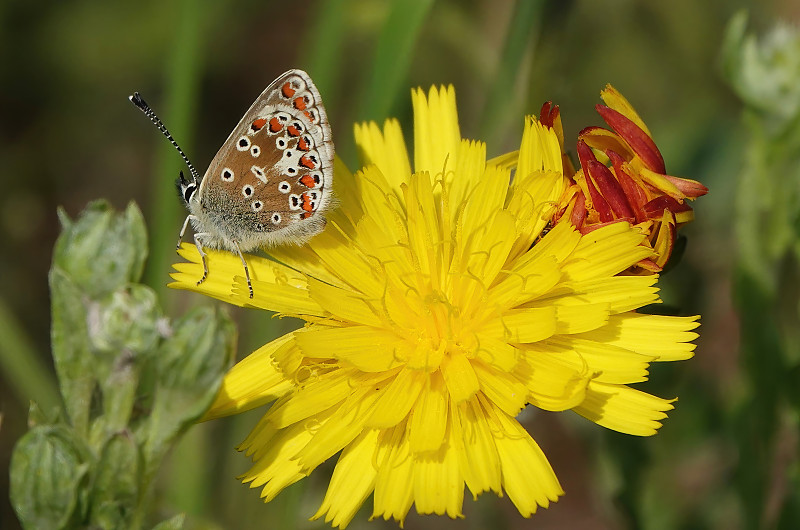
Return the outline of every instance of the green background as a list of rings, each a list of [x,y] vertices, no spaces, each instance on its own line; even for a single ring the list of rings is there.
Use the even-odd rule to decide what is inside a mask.
[[[405,528],[790,528],[800,525],[797,396],[785,391],[799,381],[797,257],[799,165],[788,164],[782,171],[766,171],[772,191],[766,199],[760,185],[744,186],[753,164],[800,159],[791,139],[797,120],[781,138],[794,148],[772,149],[764,111],[749,111],[724,79],[721,56],[726,25],[740,8],[749,10],[748,31],[762,35],[780,20],[800,22],[800,5],[795,1],[653,1],[333,0],[315,2],[87,1],[3,3],[0,7],[0,347],[0,527],[18,527],[8,501],[8,462],[13,444],[25,431],[29,399],[52,405],[56,398],[49,349],[49,300],[47,278],[53,244],[59,232],[57,205],[74,217],[92,199],[104,197],[121,209],[132,199],[142,206],[151,238],[146,280],[160,292],[168,315],[175,317],[193,305],[213,303],[196,295],[164,290],[183,211],[172,184],[182,166],[178,155],[126,98],[138,89],[159,114],[201,173],[249,105],[270,81],[289,68],[307,69],[323,95],[338,152],[352,170],[357,168],[352,132],[353,121],[398,116],[410,141],[410,87],[447,83],[455,85],[463,137],[487,140],[489,157],[518,148],[524,114],[536,114],[546,99],[560,104],[568,147],[582,127],[603,123],[593,110],[604,84],[611,82],[632,102],[653,133],[671,174],[699,180],[712,191],[695,203],[696,221],[683,230],[689,242],[681,264],[662,279],[662,296],[673,313],[703,315],[695,359],[653,367],[651,380],[638,388],[680,400],[657,437],[641,439],[606,431],[569,413],[525,412],[522,419],[552,463],[567,496],[529,521],[520,517],[508,500],[484,494],[477,502],[465,499],[465,521],[409,515]],[[159,508],[162,518],[185,510],[188,528],[319,528],[327,525],[305,521],[320,504],[331,468],[328,464],[266,505],[234,479],[248,464],[233,448],[258,419],[252,414],[197,426],[172,453],[159,480]],[[231,309],[240,326],[239,357],[297,323],[259,313]],[[772,220],[744,215],[750,202],[767,212],[778,199],[789,197],[789,215]],[[349,528],[396,528],[396,523],[368,522],[370,499]],[[746,255],[741,238],[755,230],[762,254]],[[769,155],[752,152],[758,140]]]

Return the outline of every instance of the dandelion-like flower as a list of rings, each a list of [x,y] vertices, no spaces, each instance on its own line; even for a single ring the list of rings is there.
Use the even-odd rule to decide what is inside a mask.
[[[373,494],[373,516],[403,521],[413,504],[418,513],[461,516],[465,484],[473,496],[489,491],[507,495],[525,518],[564,494],[542,450],[514,417],[529,404],[550,411],[572,410],[603,427],[639,436],[653,435],[673,403],[627,386],[646,380],[650,362],[688,359],[692,354],[697,318],[642,315],[634,310],[658,301],[656,276],[618,276],[620,272],[653,255],[652,249],[641,244],[646,235],[623,221],[605,225],[583,236],[570,222],[559,222],[545,231],[570,183],[562,168],[562,153],[556,131],[534,118],[527,118],[519,151],[487,161],[485,144],[461,139],[453,88],[412,91],[415,121],[413,173],[398,121],[357,125],[354,133],[366,166],[353,176],[337,161],[335,179],[340,206],[329,214],[327,229],[304,246],[270,249],[272,260],[247,255],[255,296],[250,300],[238,256],[223,252],[208,251],[209,279],[197,286],[202,270],[196,248],[185,244],[179,253],[189,261],[177,264],[173,287],[195,290],[238,305],[256,307],[305,319],[305,327],[274,340],[241,361],[228,373],[208,419],[275,402],[240,447],[253,459],[253,467],[241,477],[267,501],[339,452],[328,490],[315,517],[345,528],[365,500]]]

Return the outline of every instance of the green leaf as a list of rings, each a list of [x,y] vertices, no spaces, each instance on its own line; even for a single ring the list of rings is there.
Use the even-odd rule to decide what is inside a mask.
[[[107,529],[117,528],[122,529],[127,528],[140,497],[141,460],[138,448],[134,440],[126,433],[120,433],[106,442],[95,468],[94,479],[89,497],[91,502],[89,520],[90,526]]]
[[[184,524],[185,518],[185,514],[179,514],[171,518],[160,523],[153,527],[153,530],[178,530],[182,529]]]
[[[88,449],[72,431],[64,427],[39,426],[26,433],[18,442],[12,454],[10,476],[11,502],[23,526],[30,529],[76,527],[82,519],[80,492],[85,482],[90,459]]]
[[[371,78],[361,99],[364,103],[358,115],[362,120],[382,120],[386,118],[400,93],[407,94],[406,78],[410,65],[414,46],[433,2],[432,0],[419,0],[411,2],[407,0],[394,0],[379,36],[372,65]]]
[[[107,436],[127,426],[135,400],[141,366],[155,355],[159,341],[165,331],[166,325],[154,291],[146,286],[135,284],[124,290],[119,290],[99,301],[90,301],[87,319],[89,336],[94,362],[94,370],[102,391],[104,416],[98,428],[106,433],[95,432],[100,443],[104,443]]]
[[[61,269],[78,285],[80,289],[92,297],[99,297],[109,293],[129,283],[139,281],[147,254],[145,224],[138,208],[132,202],[123,214],[116,214],[106,201],[94,201],[83,211],[77,221],[66,222],[54,250],[53,264]],[[63,219],[67,219],[66,214],[60,211],[59,216]]]
[[[158,327],[163,318],[155,292],[147,286],[133,284],[126,290],[119,290],[99,301],[91,304],[88,311],[89,337],[93,350],[99,355],[116,355],[121,351],[128,351],[134,354],[143,354],[151,351],[156,347],[161,334]]]
[[[52,315],[51,338],[54,362],[61,392],[70,422],[79,433],[85,433],[88,428],[91,399],[95,382],[82,292],[59,267],[53,266],[49,275],[51,295]]]
[[[480,129],[484,138],[495,138],[497,131],[513,122],[515,106],[509,104],[509,93],[513,94],[512,87],[519,86],[528,79],[521,79],[526,71],[522,63],[537,39],[545,14],[545,2],[541,0],[517,0],[509,24],[500,62],[496,71],[492,77],[492,82],[482,117]]]
[[[215,397],[225,371],[232,359],[235,347],[235,327],[225,313],[204,307],[194,309],[175,323],[173,336],[163,342],[156,359],[154,397],[151,413],[147,421],[146,448],[145,456],[149,461],[166,450],[173,439],[201,416],[211,404]]]
[[[727,27],[722,52],[722,66],[724,74],[733,88],[746,104],[764,113],[780,124],[787,124],[796,118],[800,112],[800,32],[795,28],[787,24],[777,24],[765,35],[760,39],[746,34],[747,16],[746,12],[739,12],[732,18]]]

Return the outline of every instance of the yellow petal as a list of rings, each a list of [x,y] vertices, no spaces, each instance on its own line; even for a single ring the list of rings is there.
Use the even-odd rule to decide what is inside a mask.
[[[486,144],[480,141],[462,140],[459,145],[458,157],[456,161],[448,166],[449,171],[446,180],[449,196],[448,198],[451,222],[455,222],[459,210],[464,204],[472,191],[478,183],[486,168]]]
[[[372,263],[358,251],[349,237],[334,227],[329,226],[326,231],[311,239],[307,245],[314,251],[325,267],[336,274],[340,280],[354,290],[375,298],[379,297],[383,291],[383,284],[380,278],[379,272]]]
[[[421,272],[434,290],[440,289],[443,274],[439,244],[442,238],[440,232],[437,211],[430,176],[426,173],[415,173],[411,178],[409,186],[405,190],[405,196],[408,219],[408,243],[415,268]]]
[[[554,130],[541,124],[534,116],[526,116],[523,134],[519,152],[519,158],[516,175],[520,177],[525,178],[536,172],[548,172],[563,173],[561,151],[557,136]],[[558,198],[562,192],[558,192],[554,199]]]
[[[586,304],[607,304],[611,313],[619,313],[635,309],[651,303],[660,301],[657,295],[658,289],[655,285],[658,279],[657,275],[645,276],[615,276],[577,282],[565,282],[535,301],[539,304],[548,303],[559,306],[582,306]]]
[[[581,403],[585,397],[585,389],[591,376],[585,361],[574,351],[553,352],[546,342],[530,345],[521,350],[522,356],[513,374],[528,387],[530,402],[540,408],[552,411],[557,411],[569,409]]]
[[[652,249],[640,245],[645,236],[625,222],[618,222],[600,228],[582,236],[576,248],[562,267],[566,280],[575,281],[581,281],[604,277],[612,276],[621,272],[643,259],[652,256]]]
[[[381,393],[382,382],[375,382],[374,378],[365,377],[351,385],[356,388],[341,405],[337,407],[324,422],[319,422],[314,429],[314,437],[295,456],[304,471],[310,472],[352,442],[364,429],[365,424]]]
[[[492,369],[478,361],[473,361],[472,366],[478,378],[482,394],[496,407],[513,417],[522,410],[527,402],[528,392],[526,386],[511,374],[505,372]]]
[[[518,349],[504,341],[481,334],[477,334],[476,358],[496,369],[507,372],[512,370],[518,361],[520,353]]]
[[[502,470],[503,486],[510,499],[523,517],[530,517],[539,506],[546,507],[564,493],[548,461],[538,445],[514,418],[496,410],[488,419],[493,433]]]
[[[488,166],[477,184],[469,196],[461,221],[461,234],[457,234],[459,248],[464,249],[470,248],[470,241],[479,230],[483,233],[487,224],[497,212],[503,208],[510,178],[509,172],[496,166]],[[508,237],[513,238],[515,234],[509,234]],[[471,251],[467,250],[467,257]],[[476,248],[473,244],[472,249]]]
[[[539,308],[511,310],[506,312],[497,318],[490,321],[476,331],[487,336],[513,343],[530,343],[540,341],[553,335],[556,330],[556,312],[553,306]]]
[[[687,359],[691,357],[696,346],[689,342],[697,338],[698,334],[691,331],[698,326],[698,316],[688,317],[679,317],[655,315],[644,315],[633,313],[625,313],[611,316],[607,325],[601,328],[582,334],[577,337],[599,343],[617,346],[645,355],[654,357],[656,361],[673,361]]]
[[[449,393],[452,400],[457,403],[470,399],[479,389],[479,383],[476,375],[470,363],[463,354],[454,354],[446,356],[441,364],[441,370]]]
[[[378,372],[393,369],[401,364],[394,353],[403,341],[398,337],[382,328],[363,326],[331,327],[315,325],[295,334],[296,342],[303,352],[305,356],[315,358],[335,358],[346,364],[367,372]]]
[[[333,473],[323,501],[318,511],[310,520],[316,520],[325,514],[325,522],[341,529],[345,528],[355,515],[362,504],[373,490],[377,474],[377,470],[372,462],[378,439],[379,430],[369,430],[363,432],[342,451]]]
[[[632,121],[648,135],[652,137],[651,133],[633,107],[625,97],[610,84],[607,84],[605,88],[601,92],[601,98],[607,106],[619,112]]]
[[[435,514],[442,515],[447,514],[450,518],[462,517],[461,508],[463,504],[464,482],[460,470],[457,454],[450,442],[450,437],[448,433],[442,446],[438,451],[415,456],[413,471],[413,494],[417,512],[421,514]]]
[[[357,293],[321,282],[315,279],[310,279],[308,286],[311,297],[319,306],[323,308],[335,318],[342,321],[377,327],[383,324],[376,314],[374,307],[369,304]]]
[[[649,436],[655,434],[661,426],[661,421],[668,416],[664,412],[674,408],[672,404],[673,400],[665,400],[623,385],[615,385],[592,381],[587,388],[585,401],[572,410],[594,422],[607,428],[628,434],[640,436]]]
[[[509,209],[518,219],[517,227],[520,234],[520,238],[514,248],[512,255],[517,256],[526,251],[548,223],[557,206],[557,203],[567,186],[567,181],[563,174],[560,143],[554,130],[544,126],[533,117],[527,116],[519,153],[519,159],[509,202]]]
[[[404,199],[402,191],[399,189],[395,192],[381,170],[375,166],[368,166],[357,174],[359,201],[363,205],[366,215],[371,217],[384,228],[386,242],[396,242],[405,236],[407,222],[403,213],[404,207]],[[407,181],[410,177],[410,173],[403,178]]]
[[[421,393],[410,420],[409,431],[410,450],[414,454],[427,451],[437,451],[443,443],[448,421],[448,402],[447,389],[441,374],[438,370],[430,375],[426,387]]]
[[[406,182],[411,173],[411,169],[405,143],[399,122],[395,119],[386,119],[382,133],[375,122],[355,124],[355,142],[359,148],[359,152],[363,166],[376,165],[386,178],[389,188],[399,194],[401,184]]]
[[[417,370],[409,369],[404,369],[399,371],[395,377],[390,380],[388,384],[381,392],[367,422],[367,426],[371,428],[386,428],[393,427],[406,418],[419,396],[428,379],[425,373]]]
[[[280,402],[271,408],[268,414],[270,420],[276,427],[281,428],[292,425],[323,411],[330,409],[350,395],[352,391],[351,379],[357,375],[357,371],[350,369],[341,369],[330,372],[321,377],[313,378],[301,388],[296,391],[289,400]]]
[[[410,454],[408,440],[405,435],[406,425],[403,423],[389,430],[383,431],[379,440],[378,451],[375,460],[378,466],[378,472],[375,484],[372,519],[382,516],[385,520],[393,518],[401,523],[405,518],[413,502],[413,459]]]
[[[507,257],[513,243],[514,225],[515,221],[511,215],[504,211],[498,210],[489,222],[476,230],[464,250],[465,254],[466,267],[469,277],[476,280],[471,282],[451,282],[453,303],[460,307],[464,314],[474,314],[481,306],[486,306],[486,294],[487,286],[491,285],[499,273]]]
[[[640,354],[615,346],[577,338],[573,336],[555,336],[541,343],[541,347],[546,349],[562,360],[571,364],[574,370],[578,372],[588,370],[594,380],[599,382],[623,384],[639,382],[647,379],[649,362],[654,361],[654,357]]]
[[[599,328],[607,323],[609,316],[609,305],[605,303],[601,303],[591,304],[587,303],[582,306],[556,306],[556,335],[581,333]]]
[[[504,275],[500,281],[489,290],[488,299],[497,307],[510,308],[538,298],[555,287],[561,278],[562,274],[559,266],[554,256],[544,256],[540,259],[532,260],[525,266]]]
[[[484,491],[493,491],[499,494],[501,490],[501,469],[494,438],[487,421],[486,414],[477,398],[457,405],[451,403],[451,412],[454,444],[459,452],[461,469],[466,483],[475,498]]]
[[[449,167],[455,167],[457,163],[456,156],[461,137],[459,128],[454,87],[451,85],[447,87],[431,88],[427,98],[421,89],[412,90],[412,103],[414,114],[414,172],[427,172],[431,175],[442,173],[446,162]]]
[[[202,260],[195,245],[183,243],[178,253],[190,263],[175,263],[174,268],[179,272],[171,274],[174,280],[170,287],[196,291],[236,305],[262,308],[267,310],[298,315],[322,316],[324,312],[308,295],[306,277],[294,270],[274,261],[249,254],[245,255],[254,291],[254,298],[250,300],[248,291],[235,292],[233,288],[236,279],[240,277],[243,281],[245,272],[240,258],[231,252],[208,249],[204,249],[207,255],[208,275],[205,281],[197,285],[203,273]]]
[[[290,392],[294,388],[293,380],[288,378],[279,370],[272,357],[274,352],[287,344],[291,346],[292,334],[287,334],[263,346],[239,362],[225,375],[222,384],[213,404],[203,417],[203,421],[235,414],[261,406]]]
[[[580,234],[569,222],[561,221],[529,250],[517,260],[511,264],[513,272],[523,273],[533,263],[546,257],[553,257],[559,264],[565,261],[575,250],[582,238]]]
[[[251,488],[263,487],[261,495],[265,502],[272,500],[281,490],[305,477],[308,473],[302,471],[299,463],[294,457],[298,450],[307,444],[313,436],[313,431],[309,430],[305,424],[297,424],[279,431],[262,455],[249,470],[238,478],[245,483],[250,483]]]

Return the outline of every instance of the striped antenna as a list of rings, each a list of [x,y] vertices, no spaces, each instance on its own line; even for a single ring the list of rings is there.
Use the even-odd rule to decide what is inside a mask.
[[[179,145],[174,139],[163,123],[149,106],[143,99],[137,91],[133,95],[129,96],[129,100],[145,114],[150,120],[175,147],[186,164],[195,183],[199,184],[201,180],[199,173],[190,161]]]

